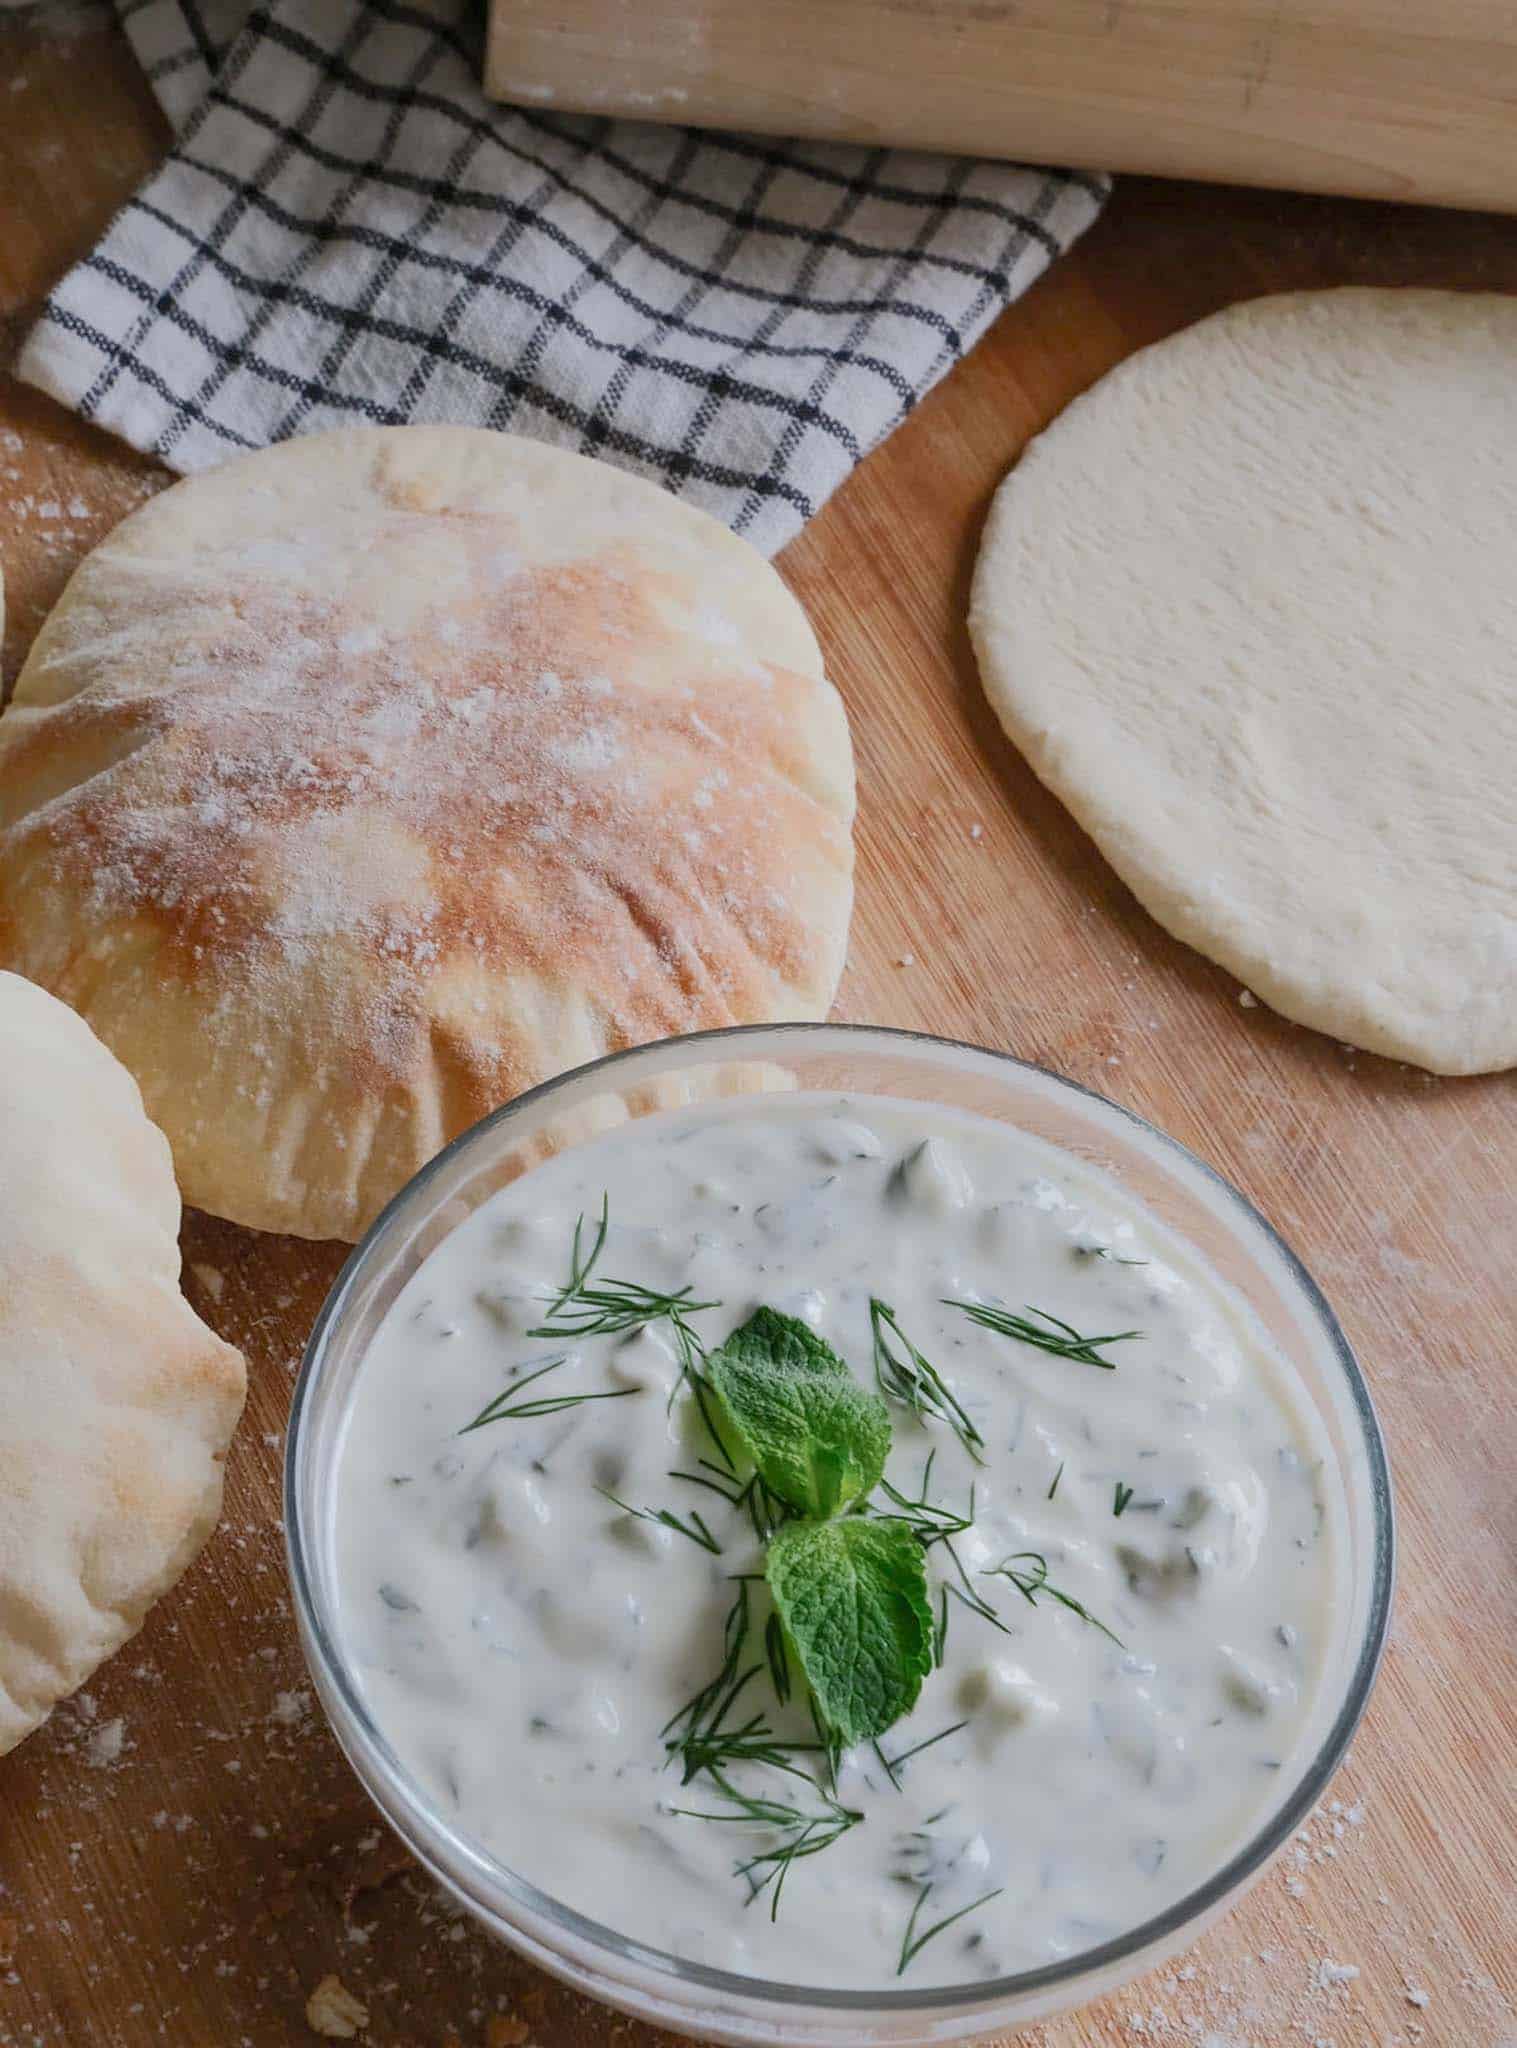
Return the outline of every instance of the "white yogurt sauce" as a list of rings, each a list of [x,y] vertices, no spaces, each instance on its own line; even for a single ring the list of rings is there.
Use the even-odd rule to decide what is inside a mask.
[[[1340,1494],[1307,1400],[1240,1302],[1152,1219],[1072,1158],[991,1122],[876,1098],[799,1096],[651,1116],[558,1156],[494,1197],[432,1253],[393,1306],[358,1374],[336,1472],[333,1532],[344,1642],[376,1721],[442,1815],[543,1891],[622,1934],[719,1968],[810,1986],[882,1987],[895,1982],[911,1910],[930,1883],[916,1932],[995,1892],[920,1950],[900,1981],[911,1987],[972,1981],[1063,1958],[1149,1919],[1217,1870],[1259,1824],[1306,1729],[1327,1644],[1343,1549]],[[703,1777],[682,1788],[661,1731],[719,1666],[735,1574],[761,1570],[763,1552],[746,1513],[674,1473],[717,1461],[666,1322],[567,1342],[530,1337],[566,1276],[576,1217],[591,1235],[605,1195],[611,1224],[597,1273],[714,1303],[689,1322],[714,1347],[761,1302],[807,1321],[873,1386],[870,1296],[883,1297],[984,1436],[978,1467],[955,1432],[892,1401],[891,1482],[915,1496],[933,1450],[929,1499],[963,1513],[974,1483],[973,1525],[925,1560],[937,1610],[945,1583],[973,1590],[1002,1627],[950,1596],[946,1644],[913,1712],[879,1742],[888,1760],[963,1722],[892,1775],[869,1744],[843,1758],[835,1798],[862,1819],[787,1873],[776,1919],[734,1866],[777,1839],[753,1824],[688,1816],[731,1810]],[[1099,1351],[1113,1370],[1047,1352],[978,1326],[944,1298],[1038,1309],[1087,1335],[1140,1331]],[[626,1394],[459,1432],[518,1379],[566,1352],[566,1361],[515,1398]],[[778,1703],[766,1665],[741,1701],[782,1736],[810,1736],[806,1711]],[[816,1808],[815,1788],[759,1765],[731,1773],[746,1793]],[[1029,1551],[1090,1621],[1040,1588],[1031,1603],[995,1565]],[[719,1555],[658,1522],[623,1513],[599,1488],[633,1507],[703,1515]],[[752,1641],[760,1663],[768,1594],[753,1584]]]

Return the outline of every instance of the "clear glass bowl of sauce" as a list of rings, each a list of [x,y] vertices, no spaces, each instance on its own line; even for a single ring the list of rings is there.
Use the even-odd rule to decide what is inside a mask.
[[[653,2023],[725,2043],[949,2043],[1001,2032],[1114,1989],[1191,1941],[1257,1878],[1319,1800],[1368,1701],[1388,1625],[1393,1574],[1393,1512],[1384,1448],[1364,1380],[1331,1311],[1300,1262],[1247,1201],[1188,1151],[1128,1112],[1056,1076],[994,1052],[879,1027],[789,1024],[719,1032],[637,1048],[555,1079],[485,1119],[431,1162],[391,1203],[346,1264],[315,1326],[294,1396],[286,1455],[286,1529],[298,1626],[315,1687],[340,1743],[376,1805],[415,1856],[492,1932],[581,1991]],[[693,1101],[789,1091],[891,1099],[902,1108],[968,1113],[1055,1147],[1157,1221],[1246,1308],[1290,1370],[1334,1471],[1342,1523],[1330,1638],[1307,1722],[1251,1835],[1217,1869],[1151,1919],[1054,1962],[974,1983],[823,1989],[718,1969],[661,1951],[546,1895],[468,1836],[408,1768],[376,1721],[340,1623],[333,1480],[356,1378],[390,1307],[436,1246],[493,1195],[536,1165],[638,1118]]]

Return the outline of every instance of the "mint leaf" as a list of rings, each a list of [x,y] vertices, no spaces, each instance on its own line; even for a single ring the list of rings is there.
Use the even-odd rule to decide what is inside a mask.
[[[851,1377],[845,1361],[804,1321],[762,1305],[728,1337],[716,1356],[726,1356],[762,1367],[792,1374],[847,1379]]]
[[[892,1436],[886,1403],[857,1385],[841,1358],[803,1322],[762,1306],[707,1358],[706,1373],[725,1404],[745,1448],[768,1489],[800,1515],[825,1519],[872,1490],[882,1475]]]
[[[904,1522],[852,1517],[823,1523],[788,1523],[770,1542],[765,1569],[772,1596],[825,1724],[847,1746],[881,1734],[915,1705],[923,1680],[932,1669],[934,1628],[922,1549]]]

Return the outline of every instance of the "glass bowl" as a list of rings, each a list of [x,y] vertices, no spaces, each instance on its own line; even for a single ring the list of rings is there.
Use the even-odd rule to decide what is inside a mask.
[[[651,2023],[720,2043],[835,2048],[958,2042],[1001,2032],[1112,1990],[1193,1940],[1258,1877],[1320,1799],[1367,1704],[1387,1632],[1393,1579],[1393,1507],[1383,1441],[1364,1380],[1327,1302],[1292,1251],[1238,1192],[1180,1145],[1129,1112],[1055,1075],[1002,1054],[913,1033],[865,1026],[819,1024],[742,1028],[665,1041],[611,1056],[546,1083],[486,1118],[436,1157],[392,1201],[347,1261],[315,1325],[294,1394],[286,1452],[284,1514],[297,1625],[315,1688],[344,1752],[380,1811],[416,1858],[490,1931],[579,1990]],[[592,1139],[611,1124],[689,1100],[778,1088],[882,1095],[976,1112],[1049,1141],[1114,1179],[1180,1236],[1247,1304],[1295,1369],[1333,1450],[1345,1504],[1344,1592],[1312,1719],[1266,1822],[1212,1879],[1153,1919],[1077,1956],[990,1982],[927,1989],[825,1990],[734,1975],[657,1951],[583,1917],[504,1867],[436,1813],[371,1717],[339,1639],[331,1530],[332,1476],[350,1392],[372,1337],[396,1295],[439,1241],[494,1192],[551,1153]]]

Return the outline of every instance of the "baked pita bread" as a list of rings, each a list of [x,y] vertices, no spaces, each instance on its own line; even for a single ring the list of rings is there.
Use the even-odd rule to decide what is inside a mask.
[[[43,990],[0,971],[0,1754],[13,1747],[139,1628],[148,1607],[174,1584],[213,1530],[220,1508],[223,1454],[244,1401],[243,1359],[200,1323],[179,1291],[179,1204],[166,1141],[144,1115],[136,1083],[79,1018]]]
[[[853,770],[846,722],[802,612],[758,553],[706,515],[611,467],[486,430],[408,427],[298,439],[179,484],[129,518],[82,564],[38,639],[0,728],[0,958],[71,1002],[130,1067],[171,1142],[185,1199],[247,1225],[351,1239],[419,1166],[485,1112],[548,1076],[617,1048],[705,1027],[825,1015],[841,973],[851,905]]]

